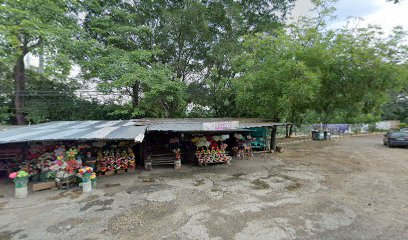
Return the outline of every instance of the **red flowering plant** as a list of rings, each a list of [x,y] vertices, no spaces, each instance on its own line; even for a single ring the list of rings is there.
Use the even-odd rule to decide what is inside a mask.
[[[108,170],[115,170],[115,160],[113,156],[108,156],[107,161],[107,166]]]

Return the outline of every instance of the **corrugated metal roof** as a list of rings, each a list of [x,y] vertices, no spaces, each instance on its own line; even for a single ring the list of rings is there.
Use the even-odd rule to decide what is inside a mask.
[[[140,143],[143,139],[146,130],[146,126],[135,126],[135,122],[127,120],[126,121],[118,120],[116,121],[66,121],[52,122],[13,129],[0,132],[0,143],[24,142],[33,141],[52,141],[75,140],[133,140]]]
[[[210,119],[202,118],[192,118],[190,119],[141,119],[133,120],[138,124],[143,125],[147,125],[147,131],[169,131],[180,132],[205,131],[203,125],[204,123],[213,122],[239,121],[238,129],[222,130],[221,131],[244,131],[248,128],[261,127],[284,126],[287,123],[277,123],[264,121],[260,119],[245,119],[223,118],[208,118]],[[221,130],[213,130],[215,131],[219,131]]]
[[[152,124],[147,126],[147,131],[163,131],[184,132],[218,132],[245,131],[249,131],[246,129],[239,128],[235,129],[217,130],[205,130],[202,123],[169,123],[163,124],[165,123],[161,124]]]
[[[247,131],[247,128],[261,127],[282,126],[286,123],[277,123],[269,122],[259,119],[219,118],[212,118],[208,119],[202,118],[192,118],[190,119],[149,119],[102,121],[61,121],[16,128],[10,130],[0,131],[0,143],[24,142],[35,141],[53,141],[76,140],[133,140],[137,142],[143,142],[145,131],[163,131],[186,132],[230,132]],[[239,121],[238,129],[216,130],[210,131],[203,128],[203,123],[216,122],[225,122],[228,121]]]

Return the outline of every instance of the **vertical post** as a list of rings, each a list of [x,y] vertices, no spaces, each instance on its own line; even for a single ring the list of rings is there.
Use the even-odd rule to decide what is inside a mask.
[[[270,148],[271,152],[276,150],[276,140],[277,130],[277,126],[273,126],[272,128],[271,135]]]

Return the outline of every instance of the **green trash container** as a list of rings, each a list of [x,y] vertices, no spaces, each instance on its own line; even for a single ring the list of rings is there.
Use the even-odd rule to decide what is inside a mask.
[[[320,131],[316,131],[315,133],[315,137],[316,139],[314,140],[324,140],[325,139],[324,136],[324,132]]]
[[[330,140],[331,138],[331,132],[329,131],[324,131],[324,140]]]
[[[316,131],[312,130],[311,132],[312,136],[312,140],[316,140]]]

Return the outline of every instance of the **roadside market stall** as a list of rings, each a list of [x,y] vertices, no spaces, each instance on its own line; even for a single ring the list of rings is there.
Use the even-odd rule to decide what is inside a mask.
[[[260,129],[266,129],[262,134],[270,134],[271,131],[266,131],[270,127],[285,126],[283,124],[268,122],[258,119],[135,119],[136,125],[146,126],[146,138],[144,152],[145,168],[150,170],[153,166],[166,165],[173,166],[177,169],[182,164],[194,164],[203,165],[219,163],[230,163],[232,156],[237,156],[241,158],[250,158],[252,155],[252,144],[258,140],[250,135]],[[259,142],[263,143],[264,150],[269,150],[269,138],[265,136]]]
[[[97,175],[111,175],[116,173],[135,172],[137,160],[141,158],[141,143],[144,139],[145,127],[141,126],[136,126],[130,121],[64,121],[62,122],[53,122],[14,129],[0,132],[0,156],[2,168],[6,172],[23,171],[28,173],[30,181],[37,183],[33,185],[33,190],[39,190],[54,186],[54,182],[67,185],[79,176],[83,180],[87,180],[87,172],[91,168],[90,177]],[[9,152],[19,152],[18,156],[9,157]],[[82,174],[80,169],[86,168]]]

